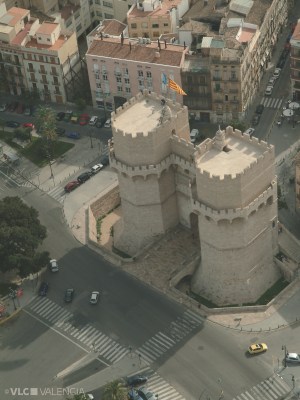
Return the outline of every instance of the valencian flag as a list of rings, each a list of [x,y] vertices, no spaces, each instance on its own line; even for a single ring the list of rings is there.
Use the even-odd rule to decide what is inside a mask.
[[[169,78],[168,81],[168,85],[170,88],[171,89],[182,95],[187,95],[183,90],[177,83],[176,85],[176,82]]]

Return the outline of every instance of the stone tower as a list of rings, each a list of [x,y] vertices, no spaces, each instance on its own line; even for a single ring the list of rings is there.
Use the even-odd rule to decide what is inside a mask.
[[[266,144],[232,129],[228,127],[225,131],[218,131],[214,139],[210,141],[206,141],[198,147],[195,157],[196,171],[197,201],[194,202],[194,211],[198,216],[198,221],[201,250],[201,263],[193,279],[193,290],[219,305],[237,304],[254,302],[273,284],[279,279],[279,271],[272,260],[278,250],[277,203],[277,180],[275,174],[275,165],[274,148]]]
[[[113,146],[113,153],[111,153],[111,166],[117,171],[118,175],[123,218],[120,223],[114,226],[114,242],[116,247],[128,254],[133,255],[158,235],[165,233],[168,229],[177,225],[179,221],[178,216],[174,172],[170,158],[171,151],[171,139],[174,134],[189,141],[189,129],[187,108],[144,91],[130,100],[112,114]]]
[[[192,230],[194,238],[199,237],[199,248],[201,252],[201,262],[193,277],[192,290],[218,305],[253,303],[279,279],[280,274],[272,259],[278,250],[277,209],[277,180],[275,174],[274,147],[228,126],[224,131],[219,130],[213,139],[207,139],[196,147],[190,141],[190,137],[187,108],[157,96],[153,93],[144,92],[137,95],[112,114],[113,141],[110,145],[110,165],[118,174],[122,211],[122,220],[114,226],[114,246],[132,256],[165,232],[179,223]]]

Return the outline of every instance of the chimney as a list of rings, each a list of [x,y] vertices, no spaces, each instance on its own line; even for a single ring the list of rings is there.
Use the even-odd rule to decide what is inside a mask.
[[[102,32],[100,32],[100,36],[101,40],[103,40],[103,36]]]
[[[161,47],[159,39],[157,40],[158,44],[158,48],[160,52],[161,48]]]
[[[129,40],[129,45],[130,51],[131,53],[132,46],[130,41]]]
[[[168,41],[164,40],[165,48],[166,50],[167,46],[167,42]]]
[[[124,36],[122,31],[121,36],[121,45],[123,45],[124,41]]]
[[[184,51],[186,48],[186,44],[184,40]]]

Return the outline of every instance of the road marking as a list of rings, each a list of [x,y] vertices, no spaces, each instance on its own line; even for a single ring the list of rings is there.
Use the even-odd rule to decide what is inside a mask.
[[[90,353],[90,351],[86,349],[79,344],[74,341],[70,338],[57,330],[50,325],[43,321],[39,318],[34,315],[27,310],[23,308],[23,311],[29,315],[33,318],[41,323],[45,326],[61,336],[62,337],[70,342],[82,350],[87,353]],[[100,359],[97,356],[97,359],[108,367],[111,365],[109,364],[108,364],[104,361]]]

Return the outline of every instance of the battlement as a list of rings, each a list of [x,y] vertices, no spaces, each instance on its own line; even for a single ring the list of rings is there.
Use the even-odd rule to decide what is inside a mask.
[[[238,218],[248,218],[251,213],[258,210],[262,204],[267,204],[268,199],[273,196],[273,203],[277,198],[277,180],[274,180],[267,189],[263,192],[254,200],[245,207],[241,208],[232,209],[216,210],[211,208],[197,200],[191,199],[192,205],[193,210],[205,216],[210,218],[216,222],[224,219],[232,222],[233,219]]]

